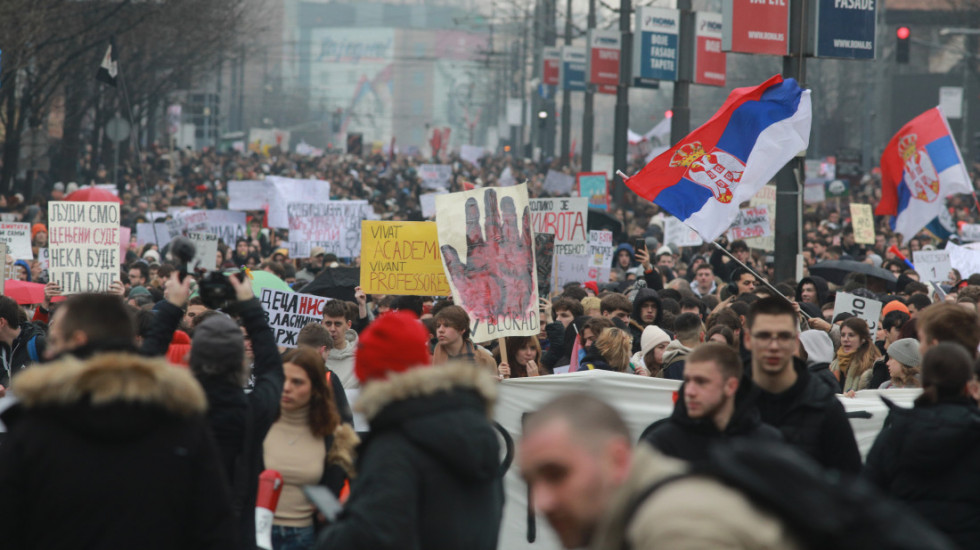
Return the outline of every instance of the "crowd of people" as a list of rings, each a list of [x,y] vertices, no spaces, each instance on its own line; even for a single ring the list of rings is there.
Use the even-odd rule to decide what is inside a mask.
[[[637,441],[615,409],[587,394],[558,397],[527,418],[514,463],[529,487],[529,498],[567,548],[814,548],[804,531],[756,492],[704,473],[723,447],[734,453],[743,442],[852,483],[882,503],[904,502],[892,512],[921,548],[970,548],[980,537],[980,497],[972,484],[980,439],[980,379],[975,365],[980,342],[980,274],[951,272],[945,285],[928,285],[897,255],[942,244],[927,232],[903,240],[881,224],[874,245],[855,244],[853,228],[837,207],[821,204],[804,214],[804,276],[798,280],[775,280],[771,256],[740,241],[719,241],[731,257],[709,245],[680,248],[664,240],[664,212],[634,197],[610,213],[622,222],[609,280],[571,282],[540,298],[541,333],[489,342],[472,341],[470,315],[450,297],[366,295],[359,287],[350,289],[354,300],[328,300],[318,321],[301,328],[296,348],[279,348],[249,276],[227,278],[235,297],[221,308],[210,308],[198,293],[197,274],[184,275],[168,247],[131,242],[118,281],[107,294],[63,294],[37,260],[17,262],[11,277],[46,284],[43,302],[25,305],[0,296],[0,391],[17,401],[0,415],[8,430],[0,443],[0,512],[11,548],[95,547],[254,548],[256,498],[261,470],[277,470],[284,481],[270,530],[273,549],[496,548],[504,503],[504,442],[493,423],[493,405],[500,386],[520,378],[593,370],[681,381],[671,416],[654,420]],[[319,158],[160,151],[150,148],[144,165],[127,169],[121,192],[123,224],[132,226],[174,206],[211,209],[227,207],[226,182],[269,174],[330,180],[332,198],[367,198],[383,220],[421,220],[418,159],[401,156],[331,156]],[[262,212],[250,212],[248,237],[220,246],[221,265],[269,272],[298,291],[328,270],[359,263],[313,247],[310,258],[289,258],[286,233],[265,227]],[[894,406],[869,454],[863,460],[842,401],[863,390],[922,389],[912,409]],[[490,156],[475,165],[453,158],[456,184],[494,185],[505,167],[539,197],[548,165]],[[6,212],[31,224],[34,252],[47,247],[46,200],[60,200],[78,184],[55,182],[42,198],[7,197]],[[897,283],[858,272],[830,282],[808,269],[832,259],[851,259],[891,271]],[[874,331],[865,318],[835,311],[837,295],[844,292],[883,302]],[[345,506],[337,518],[327,518],[308,498],[303,488],[323,485]],[[953,198],[953,219],[969,219],[971,203]],[[873,177],[850,199],[874,198]],[[366,417],[369,431],[354,433],[354,411]]]

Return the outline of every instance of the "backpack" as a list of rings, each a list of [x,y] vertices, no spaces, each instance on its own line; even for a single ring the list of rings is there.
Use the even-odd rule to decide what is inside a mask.
[[[708,461],[693,464],[689,471],[662,479],[643,490],[631,502],[626,512],[627,526],[643,502],[661,488],[675,481],[693,476],[707,476],[740,492],[757,506],[781,520],[802,546],[807,549],[864,550],[952,550],[956,548],[946,537],[919,517],[876,489],[862,478],[825,470],[812,459],[790,445],[742,439],[711,447]],[[623,548],[630,548],[627,540]]]

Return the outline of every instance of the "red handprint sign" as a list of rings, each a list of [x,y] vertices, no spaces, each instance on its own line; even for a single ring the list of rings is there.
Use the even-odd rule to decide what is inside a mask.
[[[436,196],[436,220],[443,261],[455,301],[467,311],[471,319],[471,333],[474,341],[481,342],[505,336],[536,335],[539,329],[537,281],[526,185],[503,188],[488,188]]]

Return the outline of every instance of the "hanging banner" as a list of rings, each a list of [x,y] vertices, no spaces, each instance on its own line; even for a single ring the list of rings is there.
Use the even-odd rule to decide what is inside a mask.
[[[724,87],[726,83],[727,57],[722,49],[723,25],[723,19],[721,13],[697,12],[695,16],[695,43],[694,82],[700,84]]]
[[[676,81],[678,77],[680,12],[675,9],[647,7],[641,6],[636,8],[633,59],[633,73],[634,85],[641,86],[650,84],[657,85],[658,80]]]
[[[588,29],[587,44],[588,44],[586,73],[588,77],[588,82],[597,85],[597,91],[607,93],[611,87],[611,93],[615,93],[619,82],[620,59],[621,49],[621,33],[617,30],[610,30]]]
[[[324,305],[330,298],[266,288],[262,288],[260,299],[262,306],[266,313],[269,325],[275,336],[277,346],[289,348],[297,348],[297,338],[302,328],[311,323],[320,323],[323,317],[322,313]]]
[[[587,231],[588,198],[572,198],[534,199],[529,200],[531,216],[531,226],[534,233],[547,233],[555,235],[555,255],[585,255],[588,236]]]
[[[561,88],[564,90],[577,92],[586,90],[586,50],[584,47],[570,46],[562,46],[561,51],[560,78]]]
[[[501,337],[538,335],[539,329],[538,299],[534,251],[526,184],[511,187],[480,189],[436,196],[438,238],[447,276],[455,303],[465,309],[470,316],[472,340],[479,343]]]
[[[29,223],[0,222],[0,242],[6,243],[8,253],[16,260],[22,259],[31,261],[34,257],[31,245],[31,227]]]
[[[560,83],[559,79],[561,56],[561,47],[550,46],[543,49],[542,58],[543,63],[542,78],[543,85],[556,86]]]
[[[352,200],[350,201],[331,201],[324,203],[290,203],[287,208],[291,244],[296,247],[296,257],[308,259],[310,251],[313,247],[323,247],[326,253],[333,253],[339,258],[353,258],[360,255],[361,247],[361,222],[368,218],[368,213],[371,208],[366,200]]]
[[[603,210],[608,210],[609,204],[608,185],[605,172],[581,172],[576,175],[576,184],[578,196],[583,197],[588,199],[588,208]]]
[[[722,0],[723,20],[727,23],[723,27],[723,50],[744,53],[777,55],[783,56],[789,53],[789,2],[785,1],[774,2],[754,0]]]
[[[112,283],[119,280],[121,269],[120,246],[120,204],[113,202],[77,202],[51,201],[48,205],[50,280],[61,285],[64,294],[87,292],[108,292]]]
[[[450,287],[446,279],[438,243],[437,225],[432,222],[388,222],[362,221],[360,285],[366,294],[437,296],[446,296],[450,294]]]

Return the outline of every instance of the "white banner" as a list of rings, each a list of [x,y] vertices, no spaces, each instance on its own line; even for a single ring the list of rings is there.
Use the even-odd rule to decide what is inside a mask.
[[[11,255],[16,259],[32,260],[34,257],[31,245],[31,226],[27,223],[0,222],[0,241],[7,244],[7,253]]]
[[[543,184],[543,190],[556,197],[562,197],[570,195],[575,183],[575,177],[558,171],[550,170],[547,173],[546,178]]]
[[[287,208],[291,243],[295,244],[299,257],[309,257],[309,250],[313,247],[321,247],[340,258],[352,258],[360,255],[361,231],[361,221],[368,218],[371,207],[365,199],[352,201],[331,201],[323,203],[290,203]]]
[[[967,279],[971,274],[980,273],[980,251],[964,246],[960,246],[953,243],[947,243],[945,250],[948,251],[952,268],[957,269],[960,273],[962,278]]]
[[[288,213],[287,208],[289,203],[301,201],[306,202],[325,202],[330,200],[330,183],[322,180],[296,179],[277,176],[268,176],[267,181],[271,183],[272,188],[269,192],[269,207],[267,225],[273,228],[284,229],[289,227]]]
[[[260,298],[263,308],[267,314],[269,324],[274,333],[277,345],[282,347],[293,348],[297,347],[297,338],[301,329],[308,324],[321,322],[324,305],[330,298],[264,288]]]
[[[880,316],[883,304],[879,301],[854,295],[848,293],[838,292],[835,299],[834,318],[839,314],[844,312],[849,313],[864,320],[868,324],[871,337],[874,338],[879,324]]]

